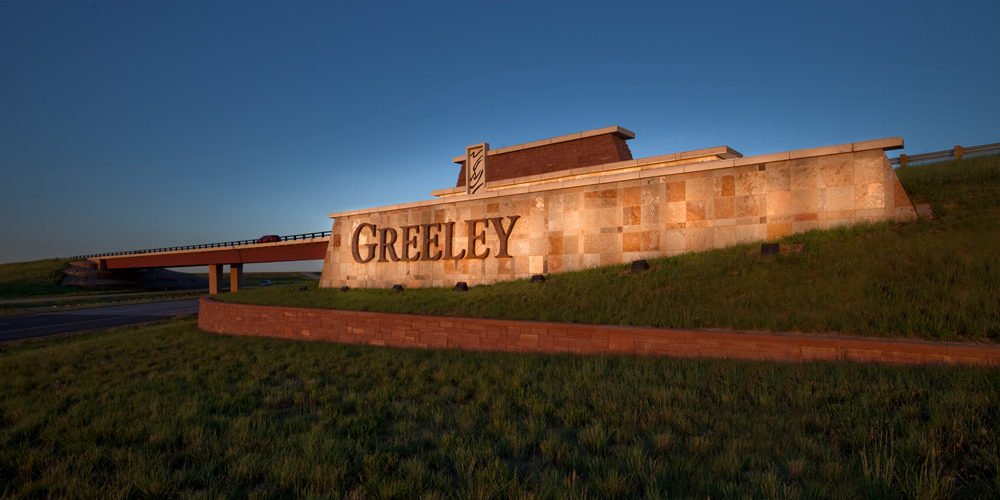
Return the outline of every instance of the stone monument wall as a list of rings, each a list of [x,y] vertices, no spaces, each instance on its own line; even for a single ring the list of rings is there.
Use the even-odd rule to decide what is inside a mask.
[[[332,214],[334,221],[320,287],[452,286],[460,280],[472,285],[560,272],[780,238],[789,234],[861,222],[910,219],[916,215],[883,150],[902,147],[902,139],[893,138],[743,158],[727,147],[622,162],[486,183],[486,191],[471,196],[450,190],[438,199]]]

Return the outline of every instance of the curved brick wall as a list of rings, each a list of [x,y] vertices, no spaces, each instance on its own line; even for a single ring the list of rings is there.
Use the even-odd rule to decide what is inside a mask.
[[[957,363],[999,366],[1000,362],[1000,347],[822,336],[765,334],[588,325],[526,321],[492,320],[284,307],[229,304],[207,299],[200,299],[199,328],[216,333],[274,337],[384,346],[527,352],[565,352],[585,354],[615,353],[685,357],[715,357],[790,361],[831,360],[873,361],[895,363]]]

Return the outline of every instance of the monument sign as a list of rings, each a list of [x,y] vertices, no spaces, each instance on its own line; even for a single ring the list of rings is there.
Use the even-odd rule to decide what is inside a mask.
[[[334,220],[320,287],[452,286],[460,280],[472,285],[567,271],[774,239],[794,233],[867,221],[912,219],[916,214],[883,151],[903,147],[898,137],[747,157],[725,145],[634,160],[626,142],[635,134],[620,127],[609,127],[493,150],[485,143],[467,147],[466,154],[453,160],[461,165],[456,186],[432,192],[435,199],[329,214]]]

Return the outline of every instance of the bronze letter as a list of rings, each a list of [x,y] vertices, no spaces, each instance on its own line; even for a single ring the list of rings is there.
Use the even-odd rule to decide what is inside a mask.
[[[364,259],[360,256],[359,247],[359,242],[360,232],[366,227],[371,228],[372,236],[375,237],[377,228],[375,225],[366,223],[361,223],[353,233],[351,247],[352,255],[355,261],[361,263],[366,263],[372,260],[375,256],[374,248],[378,245],[374,243],[365,244],[364,246],[368,248],[368,256]]]
[[[419,225],[402,226],[403,238],[402,256],[400,260],[407,261],[416,261],[420,259],[421,253],[419,249],[415,254],[411,259],[409,252],[411,245],[415,248],[418,248],[418,236],[420,229]],[[415,233],[411,238],[410,234],[411,230],[415,230]]]
[[[474,220],[467,220],[466,222],[468,226],[468,254],[467,258],[474,259],[484,259],[488,257],[490,252],[489,248],[485,249],[484,253],[480,255],[476,253],[476,242],[478,241],[485,244],[486,238],[486,234],[485,227],[483,232],[479,234],[476,234],[476,227],[479,223],[488,224],[488,219],[476,219]]]
[[[495,258],[507,258],[511,257],[508,252],[508,241],[516,222],[520,216],[516,215],[507,217],[510,219],[510,226],[505,232],[503,229],[501,217],[491,218],[489,219],[493,226],[498,236],[499,242],[499,249]]]
[[[439,233],[441,229],[441,223],[433,223],[429,224],[421,224],[423,234],[421,260],[430,261],[441,259],[442,253],[439,249],[435,254],[431,255],[431,246],[432,242],[437,249],[439,236],[436,234],[431,237],[431,229],[435,227]]]
[[[444,223],[445,229],[444,236],[445,240],[444,259],[452,259],[456,260],[461,259],[465,256],[466,250],[463,249],[460,254],[456,255],[453,254],[453,243],[454,229],[455,221]]]
[[[386,255],[388,249],[389,258],[393,261],[398,261],[399,259],[396,253],[394,246],[397,239],[397,234],[394,228],[378,229],[379,237],[379,255],[378,262],[387,262]],[[391,238],[387,240],[387,234],[391,235]]]

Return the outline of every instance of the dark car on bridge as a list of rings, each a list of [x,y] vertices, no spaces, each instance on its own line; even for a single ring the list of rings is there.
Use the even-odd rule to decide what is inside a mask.
[[[280,236],[276,235],[265,235],[258,239],[255,243],[263,243],[280,242],[281,240]]]

